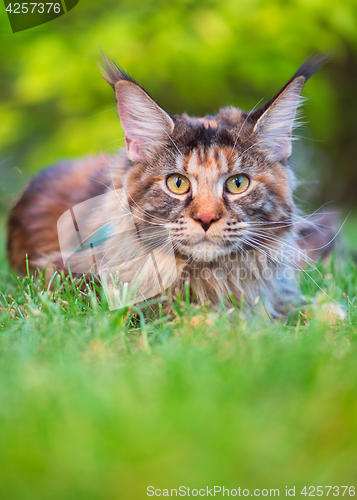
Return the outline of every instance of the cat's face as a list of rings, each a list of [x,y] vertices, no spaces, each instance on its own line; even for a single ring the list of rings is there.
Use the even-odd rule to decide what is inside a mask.
[[[247,119],[247,114],[226,108],[217,117],[202,119],[193,119],[186,116],[173,117],[175,127],[171,136],[176,146],[172,143],[160,148],[148,164],[131,165],[126,183],[133,212],[137,217],[139,225],[143,224],[143,218],[149,224],[164,223],[169,232],[176,250],[184,255],[200,261],[210,261],[238,250],[270,247],[289,230],[293,205],[291,196],[292,188],[292,176],[288,167],[277,161],[273,161],[257,147],[252,124]],[[281,222],[281,224],[266,224],[270,222]]]
[[[171,116],[159,107],[151,97],[132,79],[119,68],[107,62],[105,77],[115,90],[119,114],[125,137],[128,168],[125,184],[132,212],[138,225],[156,225],[160,228],[168,229],[176,251],[195,260],[206,260],[211,261],[236,251],[243,253],[248,249],[252,249],[264,255],[268,250],[279,246],[286,232],[291,231],[294,206],[292,200],[293,176],[287,164],[292,148],[292,131],[303,85],[306,80],[322,63],[322,59],[310,59],[297,72],[276,96],[260,108],[249,113],[233,108],[223,108],[217,116],[198,119],[184,115]]]

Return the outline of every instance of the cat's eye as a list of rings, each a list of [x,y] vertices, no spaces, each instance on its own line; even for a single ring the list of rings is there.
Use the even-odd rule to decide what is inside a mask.
[[[232,194],[239,194],[244,192],[248,188],[250,183],[249,179],[246,175],[242,174],[238,174],[231,177],[227,179],[226,184],[227,191]]]
[[[188,192],[190,188],[190,183],[188,179],[184,176],[180,174],[172,174],[167,178],[166,182],[167,186],[170,190],[171,191],[176,194],[184,194]]]

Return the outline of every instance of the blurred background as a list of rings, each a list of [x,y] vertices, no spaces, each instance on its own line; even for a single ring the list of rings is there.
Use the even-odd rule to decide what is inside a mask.
[[[347,214],[357,203],[357,0],[81,0],[69,13],[44,25],[13,34],[4,7],[0,2],[0,294],[0,432],[0,498],[28,500],[146,499],[145,488],[150,484],[166,486],[220,484],[233,487],[276,488],[297,487],[297,498],[304,485],[355,484],[357,439],[356,330],[356,271],[343,252],[344,268],[332,261],[309,280],[302,278],[303,292],[313,307],[311,322],[303,313],[296,326],[242,321],[235,327],[233,315],[208,313],[185,307],[179,321],[156,320],[139,328],[126,326],[126,309],[109,314],[92,300],[89,310],[79,293],[52,297],[36,289],[7,272],[3,255],[5,214],[29,179],[44,167],[61,159],[116,152],[124,143],[112,89],[101,77],[97,66],[100,50],[120,63],[169,113],[214,114],[222,106],[235,105],[249,111],[261,100],[270,99],[313,51],[330,55],[329,63],[305,84],[304,126],[295,132],[302,138],[296,142],[292,163],[301,183],[297,197],[306,213],[324,204]],[[335,298],[347,313],[345,322],[328,327],[320,319]],[[357,255],[357,210],[353,210],[344,229]]]
[[[104,151],[114,152],[124,143],[112,90],[101,77],[97,66],[100,50],[117,61],[143,85],[162,107],[172,114],[185,111],[192,115],[213,114],[222,106],[234,105],[249,111],[260,99],[267,100],[277,92],[311,53],[318,52],[331,55],[328,64],[306,84],[304,94],[307,99],[303,112],[305,125],[296,132],[302,138],[295,146],[293,165],[301,182],[299,199],[314,208],[326,202],[351,208],[356,203],[357,177],[356,161],[357,157],[357,2],[352,0],[181,0],[166,2],[159,0],[82,0],[72,11],[60,18],[35,28],[13,34],[3,6],[0,21],[0,207],[7,210],[30,177],[42,168],[64,158],[75,158]]]

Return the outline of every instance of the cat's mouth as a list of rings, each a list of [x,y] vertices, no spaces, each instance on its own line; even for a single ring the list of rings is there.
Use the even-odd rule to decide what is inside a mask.
[[[199,240],[191,242],[188,241],[179,243],[176,247],[179,252],[198,261],[211,262],[231,254],[234,248],[231,242],[214,241],[206,236],[204,236]]]

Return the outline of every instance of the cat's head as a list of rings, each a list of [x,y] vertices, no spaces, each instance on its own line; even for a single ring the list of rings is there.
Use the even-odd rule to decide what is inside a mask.
[[[196,260],[213,260],[236,251],[254,249],[263,253],[279,243],[286,233],[291,231],[294,208],[292,193],[294,185],[293,175],[288,165],[292,147],[292,134],[300,101],[301,90],[305,82],[322,64],[322,58],[313,58],[305,62],[277,95],[260,108],[247,113],[235,108],[222,108],[217,115],[200,118],[191,118],[185,114],[172,116],[166,112],[128,75],[117,66],[107,61],[104,76],[115,91],[119,114],[125,137],[128,167],[125,185],[133,213],[139,226],[146,225],[164,226],[169,232],[177,251]]]

